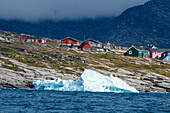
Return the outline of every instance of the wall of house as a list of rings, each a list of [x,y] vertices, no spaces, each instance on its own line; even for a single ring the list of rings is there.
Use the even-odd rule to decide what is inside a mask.
[[[136,48],[132,48],[128,50],[125,52],[125,55],[130,56],[138,57],[138,52],[139,54],[138,50],[134,49]]]
[[[168,55],[170,58],[170,53]]]
[[[22,40],[25,41],[25,39],[28,37],[26,36],[22,36]]]
[[[25,39],[26,42],[33,42],[38,43],[42,43],[46,44],[47,42],[47,40],[45,39]]]
[[[160,58],[162,54],[162,52],[151,52],[151,58]]]
[[[150,54],[149,56],[149,51],[141,50],[140,49],[138,56],[139,57],[145,58],[149,58]]]
[[[84,51],[92,51],[92,48],[87,44],[83,46],[82,49]]]
[[[102,47],[102,43],[99,42],[97,45],[97,47],[103,48]]]
[[[61,40],[61,45],[78,45],[79,47],[80,43],[80,42],[77,41],[69,38],[68,38],[67,39]]]

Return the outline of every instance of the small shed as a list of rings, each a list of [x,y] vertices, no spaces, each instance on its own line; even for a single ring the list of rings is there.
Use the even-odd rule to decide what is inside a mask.
[[[131,47],[123,54],[126,56],[132,56],[136,57],[149,58],[149,51],[148,50],[144,50],[140,48],[132,47]]]
[[[80,44],[79,49],[81,49],[83,51],[90,51],[91,53],[92,49],[91,46],[87,43],[81,43],[81,46]]]

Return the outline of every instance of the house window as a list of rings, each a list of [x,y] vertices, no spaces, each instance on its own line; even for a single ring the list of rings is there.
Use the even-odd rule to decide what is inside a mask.
[[[132,51],[129,51],[129,55],[132,55]]]
[[[169,60],[169,57],[167,57],[167,60]]]
[[[69,41],[69,43],[72,43],[72,41]]]
[[[157,54],[156,51],[155,54]]]
[[[90,51],[92,49],[88,48],[84,48],[85,51]]]

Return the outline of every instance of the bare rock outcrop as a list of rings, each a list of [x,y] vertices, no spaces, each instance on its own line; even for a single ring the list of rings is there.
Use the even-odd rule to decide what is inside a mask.
[[[33,88],[32,83],[35,80],[54,80],[59,78],[62,79],[77,80],[78,78],[79,77],[73,74],[67,74],[63,73],[59,70],[50,69],[37,67],[27,65],[27,64],[22,63],[10,58],[2,56],[0,56],[1,59],[4,59],[9,61],[12,63],[11,66],[14,65],[18,66],[18,69],[20,70],[13,70],[6,68],[0,68],[0,88],[21,88],[19,89],[25,88],[23,89],[29,88]],[[107,76],[111,74],[114,76],[121,78],[123,80],[129,84],[129,85],[134,87],[138,90],[142,92],[166,92],[170,92],[170,81],[169,77],[167,77],[160,75],[156,73],[150,72],[143,70],[142,70],[139,72],[135,72],[123,69],[124,68],[112,68],[112,72],[102,70],[98,69],[93,69]],[[62,69],[72,70],[74,68],[70,68],[64,67]],[[0,65],[3,65],[4,61],[0,61]]]

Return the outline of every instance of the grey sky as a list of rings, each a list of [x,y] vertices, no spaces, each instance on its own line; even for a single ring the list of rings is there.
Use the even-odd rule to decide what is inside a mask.
[[[117,16],[123,12],[125,10],[130,7],[142,4],[150,0],[0,0],[0,19],[19,19],[29,21],[35,21],[47,19],[59,20],[68,19],[74,19],[89,18],[104,17],[113,16]]]

